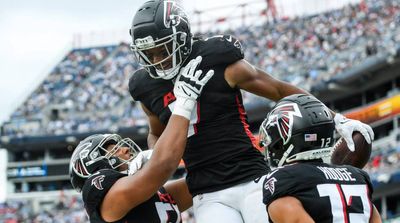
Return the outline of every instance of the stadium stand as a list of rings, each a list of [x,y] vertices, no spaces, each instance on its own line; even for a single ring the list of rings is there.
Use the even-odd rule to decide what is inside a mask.
[[[398,55],[400,38],[400,27],[395,25],[400,21],[400,8],[397,1],[368,1],[368,12],[361,10],[356,6],[349,5],[342,9],[304,18],[286,19],[261,26],[252,26],[224,32],[231,33],[240,39],[246,50],[247,59],[278,78],[296,84],[301,84],[306,90],[310,90],[315,83],[328,80],[350,67],[354,67],[369,58],[380,56]],[[133,109],[127,109],[128,100],[120,100],[130,98],[126,90],[128,77],[131,72],[139,67],[131,57],[127,44],[122,43],[117,46],[74,50],[62,60],[43,83],[11,117],[10,123],[4,128],[4,135],[15,136],[19,134],[28,135],[41,135],[73,133],[77,132],[81,133],[106,128],[114,124],[132,126],[135,122],[128,113],[134,113],[139,119],[143,117],[133,103]],[[21,128],[22,123],[40,119],[40,124],[34,127]],[[108,115],[102,112],[111,106],[117,111],[107,111]],[[220,33],[205,33],[205,37]],[[93,114],[93,110],[100,111]],[[261,35],[265,38],[256,38]]]
[[[371,159],[366,168],[373,181],[375,189],[375,204],[387,222],[400,222],[400,127],[400,1],[378,0],[368,0],[365,6],[349,5],[341,9],[307,17],[279,20],[259,26],[243,27],[222,32],[234,34],[242,41],[247,59],[261,68],[281,79],[309,90],[333,109],[344,113],[348,116],[367,122],[373,126],[377,139],[374,143]],[[76,193],[71,192],[67,172],[68,159],[77,141],[94,132],[118,132],[123,135],[135,136],[141,146],[145,147],[145,137],[147,132],[145,116],[137,104],[131,101],[127,88],[129,76],[133,71],[139,68],[132,58],[127,42],[111,46],[105,46],[71,50],[42,83],[11,116],[9,121],[4,123],[1,129],[0,146],[9,149],[8,180],[13,189],[8,201],[0,206],[0,222],[86,222],[86,217],[82,207],[82,203]],[[244,92],[244,100],[251,123],[252,128],[255,132],[271,102]],[[184,214],[185,222],[194,222],[191,211]],[[174,177],[183,176],[185,172],[180,168]],[[51,200],[39,200],[45,193]],[[205,37],[219,33],[202,33]]]

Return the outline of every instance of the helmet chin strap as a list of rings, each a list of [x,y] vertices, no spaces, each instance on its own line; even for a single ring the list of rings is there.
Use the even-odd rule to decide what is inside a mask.
[[[284,153],[277,166],[279,167],[282,166],[287,159],[286,159],[287,157],[291,152],[294,148],[293,144],[292,143],[289,147]]]

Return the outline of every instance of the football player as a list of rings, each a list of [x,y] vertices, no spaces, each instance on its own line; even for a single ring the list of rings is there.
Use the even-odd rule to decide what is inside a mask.
[[[278,223],[283,222],[288,223],[300,222],[304,223],[313,222],[341,222],[374,223],[381,222],[379,214],[371,201],[373,189],[368,174],[362,170],[351,166],[342,166],[326,164],[323,159],[330,156],[332,147],[334,143],[334,135],[335,125],[332,115],[327,107],[313,96],[297,94],[283,98],[279,101],[265,119],[260,128],[260,144],[265,147],[268,164],[275,168],[266,177],[263,187],[263,200],[266,206],[271,222]]]
[[[183,157],[187,171],[186,181],[193,196],[195,217],[198,223],[229,222],[249,222],[253,223],[264,222],[266,218],[265,207],[261,200],[263,178],[268,169],[263,156],[257,148],[258,144],[250,131],[240,89],[242,89],[275,101],[292,94],[306,92],[297,87],[278,80],[252,65],[244,59],[243,51],[239,40],[229,35],[220,35],[207,38],[193,38],[188,18],[176,1],[166,0],[153,0],[145,3],[138,9],[134,17],[130,31],[132,39],[131,48],[137,60],[145,68],[135,72],[130,79],[129,86],[130,93],[134,100],[140,101],[144,112],[148,115],[149,124],[148,147],[152,148],[164,130],[176,102],[173,87],[176,76],[182,66],[195,57],[202,55],[203,59],[199,68],[203,70],[213,69],[215,74],[208,84],[197,102],[195,110],[191,116],[186,149]],[[350,146],[352,142],[352,131],[357,130],[364,134],[369,143],[374,136],[370,127],[358,121],[352,120],[345,120],[343,116],[336,114],[337,128]]]
[[[201,56],[190,62],[181,73],[181,78],[175,82],[174,94],[177,100],[170,119],[165,130],[155,146],[154,151],[151,158],[144,167],[132,175],[127,175],[128,165],[136,156],[142,161],[142,154],[140,148],[131,140],[127,138],[123,139],[117,134],[98,134],[90,136],[80,142],[72,155],[69,168],[72,185],[77,191],[81,191],[86,210],[91,222],[98,222],[171,223],[181,222],[179,211],[185,210],[192,205],[192,200],[184,180],[179,180],[161,187],[175,171],[183,154],[186,142],[190,115],[196,104],[196,100],[206,83],[214,75],[211,69],[203,76],[201,70],[196,70],[197,66],[201,61]],[[136,169],[141,168],[136,166],[134,161],[133,164]]]

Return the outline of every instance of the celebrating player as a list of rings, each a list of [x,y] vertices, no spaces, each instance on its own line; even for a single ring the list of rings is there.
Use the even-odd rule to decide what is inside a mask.
[[[71,158],[70,165],[70,172],[71,182],[74,188],[82,193],[84,203],[91,222],[124,222],[147,223],[151,222],[172,223],[181,222],[179,212],[186,209],[193,204],[185,182],[181,180],[162,186],[175,171],[183,154],[186,143],[190,115],[204,86],[214,73],[211,69],[203,76],[201,70],[195,70],[201,61],[201,56],[190,62],[181,72],[180,79],[176,81],[174,91],[176,102],[170,119],[165,130],[155,146],[152,157],[143,168],[132,175],[127,176],[128,165],[138,154],[142,155],[140,148],[131,140],[127,138],[123,139],[117,134],[98,134],[90,136],[79,143]]]
[[[379,214],[371,201],[373,189],[368,174],[361,170],[351,166],[341,166],[325,164],[322,159],[329,156],[334,142],[333,137],[335,126],[331,113],[325,105],[312,96],[297,94],[282,99],[277,103],[260,127],[260,142],[266,149],[267,160],[271,167],[277,167],[268,174],[263,184],[263,200],[267,207],[270,221],[276,223],[284,222],[288,223],[300,222],[304,223],[315,222],[341,222],[374,223],[381,222]]]
[[[137,60],[144,68],[136,72],[130,79],[129,88],[131,95],[136,101],[140,101],[149,121],[148,147],[152,149],[165,127],[171,114],[171,110],[176,102],[173,92],[173,83],[182,66],[188,61],[200,55],[204,58],[199,68],[205,71],[212,69],[216,72],[197,102],[195,110],[191,118],[186,149],[183,157],[188,173],[186,179],[190,191],[194,197],[193,201],[195,216],[198,223],[229,222],[233,223],[240,222],[265,222],[266,217],[265,208],[261,200],[262,193],[261,184],[268,168],[264,161],[264,157],[257,149],[258,145],[250,130],[240,91],[242,89],[275,101],[292,94],[306,92],[290,84],[277,80],[244,60],[243,50],[239,41],[231,35],[219,35],[204,39],[192,37],[188,19],[184,11],[174,0],[152,0],[143,4],[135,14],[130,31],[132,38],[131,48]],[[374,136],[370,127],[358,121],[345,119],[337,113],[337,128],[348,143],[352,143],[352,131],[361,131],[369,143]]]

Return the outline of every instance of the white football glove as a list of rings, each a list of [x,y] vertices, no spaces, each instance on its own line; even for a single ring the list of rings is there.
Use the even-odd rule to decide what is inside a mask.
[[[372,140],[374,140],[374,133],[372,129],[369,125],[363,123],[357,120],[349,119],[338,113],[337,112],[334,118],[335,126],[335,127],[337,131],[343,138],[347,144],[348,147],[351,152],[355,151],[355,148],[352,136],[353,132],[356,131],[360,132],[364,137],[368,144],[371,144]]]
[[[179,76],[178,76],[174,86],[174,93],[176,100],[172,114],[179,115],[184,117],[190,121],[191,114],[196,104],[196,101],[200,94],[204,86],[213,75],[215,70],[210,70],[204,75],[202,75],[202,70],[198,70],[197,68],[200,64],[202,60],[201,55],[196,58],[191,60],[180,72]]]
[[[138,170],[140,170],[143,166],[151,157],[153,151],[154,150],[150,149],[138,153],[137,155],[129,164],[128,174],[131,175],[135,174]]]

